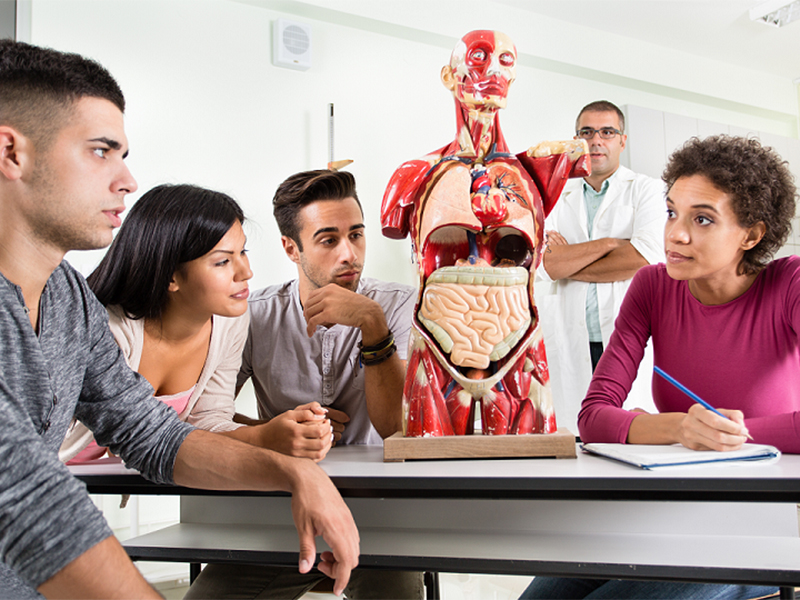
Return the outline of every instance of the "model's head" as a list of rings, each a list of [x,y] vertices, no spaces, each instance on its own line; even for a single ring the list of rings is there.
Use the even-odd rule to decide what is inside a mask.
[[[106,99],[124,113],[125,99],[117,83],[107,70],[97,63],[79,55],[52,50],[6,39],[0,41],[0,124],[12,127],[33,141],[39,151],[45,150],[60,128],[68,121],[76,101],[86,97]]]
[[[298,245],[298,249],[302,252],[303,246],[299,233],[302,227],[301,218],[301,210],[308,205],[315,202],[326,200],[343,200],[350,198],[355,200],[363,216],[363,212],[356,192],[355,179],[351,173],[344,171],[322,170],[314,170],[297,173],[291,176],[281,183],[276,192],[273,199],[273,213],[282,236],[288,237]]]
[[[791,230],[791,221],[795,214],[796,188],[787,164],[773,149],[762,146],[758,140],[724,135],[719,135],[701,139],[694,137],[671,155],[662,177],[671,192],[677,181],[685,181],[694,176],[700,176],[717,190],[727,195],[732,210],[741,228],[759,227],[763,232],[763,236],[755,246],[745,251],[738,270],[744,274],[753,274],[762,269],[785,242]]]
[[[458,42],[451,55],[450,63],[442,69],[441,78],[444,85],[451,91],[458,102],[466,107],[477,108],[484,107],[492,109],[505,108],[509,88],[516,76],[517,49],[511,39],[503,32],[487,30],[477,30],[468,33]]]
[[[129,317],[156,319],[160,317],[167,302],[171,285],[187,264],[210,253],[234,226],[244,223],[244,213],[235,201],[226,194],[190,185],[160,185],[145,193],[133,206],[104,258],[87,280],[91,288],[104,305],[119,305]]]

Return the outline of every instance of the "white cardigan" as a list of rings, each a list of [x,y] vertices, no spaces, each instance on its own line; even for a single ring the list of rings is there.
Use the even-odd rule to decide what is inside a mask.
[[[218,432],[232,430],[242,426],[232,421],[235,411],[234,399],[236,379],[241,363],[242,351],[248,334],[249,312],[239,317],[231,318],[214,315],[212,319],[212,330],[208,353],[202,371],[187,405],[178,418],[201,429]],[[109,307],[109,326],[129,366],[137,371],[141,360],[144,338],[144,319],[128,319],[119,307]],[[92,433],[80,422],[74,419],[59,452],[61,462],[71,460],[93,440]]]

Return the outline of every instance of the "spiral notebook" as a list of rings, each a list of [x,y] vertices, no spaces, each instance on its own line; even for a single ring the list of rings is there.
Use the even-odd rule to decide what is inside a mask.
[[[773,462],[780,457],[780,451],[773,446],[756,444],[746,444],[739,450],[727,452],[699,451],[689,449],[679,444],[669,445],[651,445],[607,443],[583,443],[580,448],[585,452],[612,459],[638,467],[649,470],[661,468],[720,463],[767,461]]]

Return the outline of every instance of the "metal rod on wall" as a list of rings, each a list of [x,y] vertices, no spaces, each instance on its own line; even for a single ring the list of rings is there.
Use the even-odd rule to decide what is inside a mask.
[[[331,166],[334,162],[334,104],[329,102],[328,107],[328,121],[329,129],[328,134],[329,140],[329,163]]]

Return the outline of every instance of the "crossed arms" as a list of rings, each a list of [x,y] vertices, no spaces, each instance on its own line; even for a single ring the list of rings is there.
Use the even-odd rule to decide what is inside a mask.
[[[581,243],[569,244],[563,236],[556,231],[547,231],[547,248],[543,256],[544,268],[552,280],[567,279],[593,283],[606,283],[630,279],[642,267],[649,263],[628,240],[607,237]]]

